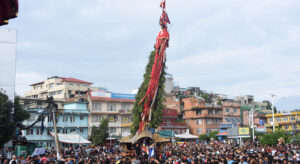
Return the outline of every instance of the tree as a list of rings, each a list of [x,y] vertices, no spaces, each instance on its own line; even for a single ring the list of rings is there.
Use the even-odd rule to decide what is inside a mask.
[[[103,119],[99,125],[99,127],[95,127],[95,126],[92,127],[92,131],[91,138],[93,143],[97,145],[103,144],[103,143],[106,139],[108,136],[108,125],[109,121],[108,118],[104,118],[106,119]]]
[[[267,103],[267,105],[266,109],[268,109],[272,110],[272,105],[271,107],[272,103],[270,101],[266,100],[262,102]],[[277,113],[277,109],[275,105],[274,108],[274,113]]]
[[[209,133],[209,139],[214,138],[212,139],[217,139],[217,136],[216,136],[218,133],[218,131],[213,131]]]
[[[0,147],[4,144],[12,139],[13,139],[14,135],[16,131],[17,127],[21,129],[25,127],[23,126],[22,122],[30,117],[30,114],[26,111],[23,108],[20,104],[19,98],[17,96],[13,104],[8,98],[8,96],[3,93],[0,92]],[[12,111],[14,108],[14,113],[12,116]]]
[[[206,141],[210,140],[209,139],[209,137],[205,134],[203,134],[199,136],[199,140]]]
[[[131,128],[131,131],[133,135],[139,128],[140,117],[143,110],[144,102],[140,104],[139,104],[142,99],[146,93],[147,91],[149,82],[151,77],[150,77],[155,56],[155,50],[150,54],[148,63],[145,69],[144,78],[144,80],[140,86],[137,94],[135,98],[135,102],[133,110],[132,109],[133,115],[133,124]],[[154,101],[153,107],[154,111],[152,111],[152,115],[151,120],[148,125],[149,128],[157,128],[160,123],[161,123],[162,119],[162,111],[164,108],[163,102],[165,101],[164,95],[165,95],[164,91],[165,73],[165,65],[164,65],[162,70],[160,79],[157,93],[155,103]]]
[[[273,134],[274,133],[268,133],[263,135],[260,139],[261,144],[264,145],[276,145],[278,141],[278,139],[282,138],[283,139],[285,143],[289,143],[291,140],[291,135],[285,132],[279,130],[277,131]]]

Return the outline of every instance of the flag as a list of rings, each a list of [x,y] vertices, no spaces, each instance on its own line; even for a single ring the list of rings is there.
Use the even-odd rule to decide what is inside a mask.
[[[186,147],[186,146],[185,142],[179,142],[178,140],[177,144],[182,147]]]
[[[154,146],[150,147],[152,146],[149,146],[149,157],[153,157],[155,154],[155,147]]]

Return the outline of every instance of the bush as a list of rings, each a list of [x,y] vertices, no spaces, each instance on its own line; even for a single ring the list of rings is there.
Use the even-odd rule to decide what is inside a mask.
[[[209,137],[205,134],[203,134],[199,136],[199,140],[206,141],[210,140],[209,139]]]
[[[276,145],[278,141],[278,139],[282,138],[284,141],[284,143],[290,143],[291,139],[291,135],[285,132],[281,131],[276,131],[273,135],[273,133],[264,134],[260,139],[260,143],[263,145]]]

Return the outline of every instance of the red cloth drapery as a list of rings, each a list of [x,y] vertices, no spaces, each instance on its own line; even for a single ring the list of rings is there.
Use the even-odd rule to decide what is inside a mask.
[[[147,91],[140,103],[144,101],[143,111],[140,118],[138,133],[142,132],[147,124],[151,118],[152,107],[156,99],[156,95],[158,90],[159,82],[161,77],[161,73],[165,62],[166,57],[165,56],[165,51],[168,46],[169,36],[169,34],[167,28],[167,24],[171,22],[170,21],[166,12],[165,7],[165,1],[163,0],[161,3],[160,7],[162,7],[162,14],[160,18],[161,31],[159,33],[156,39],[155,48],[156,49],[154,61],[152,68],[150,79],[148,86]]]

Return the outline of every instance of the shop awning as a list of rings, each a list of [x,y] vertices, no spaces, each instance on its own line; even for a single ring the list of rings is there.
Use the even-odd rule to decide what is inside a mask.
[[[175,134],[175,137],[183,139],[198,139],[198,136],[193,135],[189,133],[189,130],[187,130],[186,133],[180,134]]]
[[[216,134],[216,136],[227,136],[227,131],[225,132],[221,132],[223,133]]]
[[[73,133],[65,134],[58,133],[58,136],[59,142],[67,143],[72,144],[90,144],[91,142],[86,139],[78,134],[77,132],[71,132]],[[54,133],[51,132],[51,134],[54,138]]]

